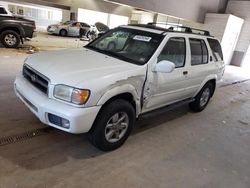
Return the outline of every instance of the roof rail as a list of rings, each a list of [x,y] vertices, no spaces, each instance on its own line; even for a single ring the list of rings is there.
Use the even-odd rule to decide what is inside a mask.
[[[186,33],[200,35],[212,37],[214,36],[210,35],[210,32],[206,30],[197,29],[189,27],[177,25],[165,23],[158,23],[150,22],[152,23],[144,24],[129,24],[130,26],[145,27],[143,28],[156,29],[164,32],[173,32]],[[162,25],[169,26],[168,28],[159,27],[158,25]]]
[[[209,31],[205,30],[198,29],[184,26],[176,25],[172,24],[164,23],[151,22],[151,23],[146,24],[149,25],[157,27],[155,26],[159,25],[162,25],[169,26],[168,31],[181,32],[185,33],[196,34],[208,36],[211,36]]]
[[[155,26],[156,25],[144,24],[128,24],[129,26],[142,27],[151,29],[155,29],[165,32],[169,31],[169,30],[164,28]]]

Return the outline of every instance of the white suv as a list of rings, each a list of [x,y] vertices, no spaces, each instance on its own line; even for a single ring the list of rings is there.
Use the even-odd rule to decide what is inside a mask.
[[[198,112],[203,110],[207,105],[223,75],[225,67],[219,42],[206,31],[197,30],[185,27],[163,29],[152,24],[138,25],[121,26],[108,32],[83,48],[44,52],[30,56],[25,60],[22,71],[15,79],[15,90],[17,95],[34,114],[44,123],[48,125],[70,133],[83,133],[88,132],[91,142],[100,149],[107,151],[116,149],[123,144],[128,137],[138,117],[152,113],[176,104],[189,103],[192,110]],[[110,48],[109,42],[114,43]],[[114,41],[114,36],[119,38]]]

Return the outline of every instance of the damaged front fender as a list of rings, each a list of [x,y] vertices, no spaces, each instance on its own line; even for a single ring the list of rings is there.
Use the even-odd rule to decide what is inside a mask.
[[[114,84],[108,87],[108,88],[104,94],[102,96],[98,102],[97,105],[100,106],[104,105],[107,101],[119,95],[128,93],[132,95],[136,106],[136,116],[138,116],[140,114],[141,110],[140,105],[141,107],[141,96],[143,88],[143,84],[145,79],[145,76],[133,76],[126,79],[118,81]]]

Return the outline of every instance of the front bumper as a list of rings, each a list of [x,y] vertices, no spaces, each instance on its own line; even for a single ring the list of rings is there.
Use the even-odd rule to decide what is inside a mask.
[[[50,99],[43,93],[36,88],[30,83],[20,74],[16,77],[15,84],[15,93],[30,110],[39,118],[41,122],[48,125],[59,129],[68,132],[76,134],[88,132],[91,128],[96,117],[101,107],[101,106],[90,107],[88,108],[80,108],[69,105],[56,100]],[[69,129],[58,126],[54,124],[49,121],[48,114],[52,114],[63,118],[69,120],[70,124]]]
[[[50,34],[57,34],[58,36],[59,32],[59,29],[57,28],[52,28],[54,27],[50,28],[47,28],[47,33]]]
[[[48,33],[51,34],[55,33],[55,30],[47,30]]]

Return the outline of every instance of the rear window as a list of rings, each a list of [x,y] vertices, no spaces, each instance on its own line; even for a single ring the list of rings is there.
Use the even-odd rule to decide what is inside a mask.
[[[214,57],[215,59],[215,61],[222,61],[223,59],[223,55],[222,51],[221,46],[218,40],[207,38],[209,39],[207,39],[211,49]]]

